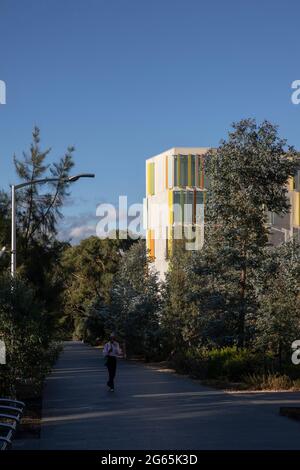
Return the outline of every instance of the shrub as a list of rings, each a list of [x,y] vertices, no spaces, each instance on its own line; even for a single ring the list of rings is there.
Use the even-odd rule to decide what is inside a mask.
[[[241,380],[242,376],[248,373],[254,372],[259,366],[259,361],[256,355],[247,349],[239,349],[235,346],[232,346],[219,349],[213,349],[207,353],[207,359],[208,363],[207,370],[207,378],[215,379],[218,378],[222,379],[225,378],[231,380]]]
[[[219,379],[224,380],[240,381],[243,375],[252,373],[261,367],[261,359],[252,352],[246,349],[239,349],[235,346],[218,349],[206,350],[208,349],[191,349],[183,353],[178,353],[174,355],[171,361],[176,370],[182,373],[187,373],[195,377],[202,379]]]
[[[258,390],[288,390],[294,388],[292,387],[298,385],[290,379],[287,375],[281,375],[276,373],[274,374],[270,373],[266,374],[257,374],[253,373],[253,374],[244,375],[243,380],[250,388]]]
[[[15,395],[17,386],[21,383],[25,383],[40,384],[49,363],[49,355],[52,354],[51,349],[49,353],[49,349],[52,339],[53,333],[49,327],[48,317],[43,309],[43,305],[36,299],[35,293],[29,285],[20,279],[16,279],[12,285],[11,278],[4,277],[0,277],[0,338],[6,343],[7,363],[5,366],[1,366],[0,375],[0,394],[9,395]]]
[[[193,377],[203,379],[207,377],[207,359],[205,356],[205,350],[197,349],[191,349],[185,352],[178,352],[173,355],[170,360],[171,366],[175,368],[179,373],[188,374]]]

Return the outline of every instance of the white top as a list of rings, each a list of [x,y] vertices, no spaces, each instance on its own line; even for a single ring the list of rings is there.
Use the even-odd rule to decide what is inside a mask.
[[[110,342],[106,343],[103,350],[103,355],[106,356],[110,356],[117,357],[122,355],[122,353],[121,349],[119,345],[116,341],[112,342],[112,343]]]

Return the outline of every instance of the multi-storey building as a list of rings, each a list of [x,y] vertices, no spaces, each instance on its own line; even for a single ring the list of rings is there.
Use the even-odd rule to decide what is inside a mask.
[[[168,261],[176,243],[180,239],[187,249],[193,250],[201,248],[204,240],[205,210],[206,193],[209,188],[209,183],[205,174],[205,155],[209,149],[200,147],[192,148],[179,147],[170,149],[146,161],[146,198],[144,202],[144,225],[146,229],[146,237],[147,247],[154,262],[155,267],[162,279],[168,267]],[[288,240],[294,235],[299,236],[300,232],[300,170],[294,179],[290,179],[288,196],[291,204],[291,212],[282,217],[275,214],[269,214],[271,229],[270,239],[273,244],[278,244]]]
[[[147,194],[144,213],[145,219],[147,247],[158,271],[162,278],[166,271],[170,255],[177,240],[183,240],[187,249],[200,249],[203,243],[204,231],[204,213],[207,185],[205,173],[205,156],[209,148],[179,148],[171,149],[151,158],[146,161],[146,190]]]
[[[300,169],[295,176],[296,177],[290,179],[288,185],[288,197],[290,204],[291,208],[290,212],[282,216],[274,213],[269,213],[269,221],[271,228],[270,240],[272,244],[277,245],[281,243],[285,242],[289,240],[293,237],[300,240]]]

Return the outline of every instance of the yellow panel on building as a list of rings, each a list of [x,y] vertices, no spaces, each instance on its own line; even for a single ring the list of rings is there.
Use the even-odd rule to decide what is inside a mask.
[[[151,230],[150,233],[150,257],[154,259],[155,257],[155,237],[154,230]]]
[[[292,209],[293,213],[293,225],[297,227],[299,227],[300,225],[300,192],[295,191],[294,193],[293,191],[293,205]]]
[[[292,177],[290,177],[288,181],[288,187],[289,191],[293,191],[295,189],[294,178]]]
[[[155,191],[155,163],[153,162],[151,162],[147,164],[147,195],[154,195]]]

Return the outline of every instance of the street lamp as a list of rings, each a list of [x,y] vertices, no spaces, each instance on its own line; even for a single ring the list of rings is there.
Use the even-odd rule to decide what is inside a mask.
[[[43,184],[51,182],[60,182],[65,184],[74,182],[81,178],[94,178],[96,175],[89,173],[80,174],[64,178],[49,178],[34,180],[32,181],[11,186],[11,208],[12,212],[11,223],[11,275],[14,279],[16,272],[16,201],[15,194],[16,190],[29,186],[37,184]]]

